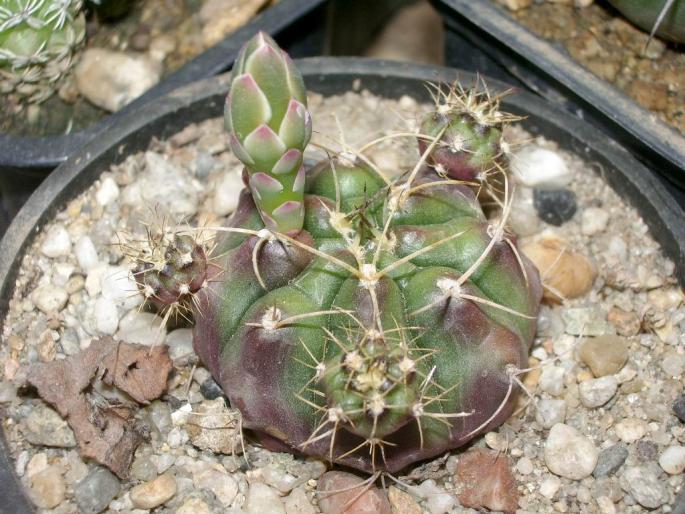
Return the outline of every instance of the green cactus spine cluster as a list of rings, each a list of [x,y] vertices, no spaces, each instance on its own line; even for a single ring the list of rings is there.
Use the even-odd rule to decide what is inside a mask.
[[[434,135],[421,134],[421,155],[412,169],[399,172],[393,180],[380,173],[368,159],[344,153],[302,172],[301,156],[312,128],[305,110],[303,83],[295,68],[266,36],[258,35],[244,50],[229,93],[227,116],[233,149],[251,177],[227,226],[216,229],[219,236],[203,270],[196,259],[185,259],[184,269],[170,267],[171,254],[141,276],[160,274],[160,279],[144,278],[138,283],[161,303],[178,294],[167,294],[163,286],[173,282],[161,270],[171,270],[176,284],[203,283],[192,296],[195,351],[242,415],[244,426],[254,431],[268,448],[305,453],[369,472],[395,472],[412,463],[453,449],[505,421],[513,409],[518,376],[526,366],[542,292],[538,271],[518,250],[515,237],[508,233],[505,225],[512,203],[503,163],[498,165],[505,188],[503,207],[497,222],[490,221],[483,212],[472,184],[435,170],[449,123],[443,123]],[[274,206],[295,201],[302,203],[301,215],[274,217]],[[287,125],[299,138],[284,137],[281,127],[295,96],[297,117]],[[286,174],[273,171],[291,149],[298,151]],[[436,111],[450,114],[454,101],[436,105]],[[269,188],[254,178],[260,174],[279,184]],[[255,136],[268,144],[254,144]],[[494,117],[495,108],[483,111]],[[464,113],[477,120],[479,113]],[[295,180],[304,182],[292,189]]]
[[[85,18],[81,12],[82,0],[4,0],[0,5],[0,92],[4,94],[16,94],[19,98],[32,102],[39,102],[47,98],[57,89],[59,81],[72,67],[74,54],[83,42],[85,35]]]

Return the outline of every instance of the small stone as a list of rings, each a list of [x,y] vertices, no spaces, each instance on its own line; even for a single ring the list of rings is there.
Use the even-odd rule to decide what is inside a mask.
[[[107,177],[101,180],[100,186],[97,190],[95,194],[96,201],[103,207],[108,205],[112,202],[118,197],[120,192],[118,186],[115,181],[112,177]]]
[[[481,508],[508,513],[514,513],[518,504],[518,495],[516,481],[510,469],[509,459],[502,454],[494,451],[482,449],[472,449],[462,455],[458,462],[454,481],[455,485],[462,488],[458,496],[460,505],[471,508]]]
[[[388,497],[393,514],[421,514],[422,512],[421,508],[411,495],[401,490],[394,486],[390,486],[388,490]]]
[[[375,486],[369,487],[363,484],[364,480],[350,473],[339,471],[332,471],[324,474],[319,480],[317,486],[319,497],[319,505],[323,514],[342,514],[346,512],[353,512],[357,514],[391,514],[390,503],[383,493]]]
[[[175,478],[169,474],[163,474],[152,480],[136,486],[131,489],[130,494],[131,501],[135,507],[143,509],[152,509],[165,503],[175,495],[177,490],[177,486]]]
[[[120,483],[117,477],[108,470],[101,467],[97,467],[85,478],[74,487],[74,494],[76,502],[80,510],[84,514],[97,514],[106,509],[110,502],[119,494],[121,487]]]
[[[32,299],[35,304],[43,313],[48,314],[61,311],[68,301],[68,293],[62,288],[50,284],[46,284],[37,288],[32,295]]]
[[[539,187],[549,189],[558,189],[567,186],[573,178],[573,174],[566,162],[558,153],[548,149],[532,145],[527,145],[517,152],[511,160],[511,169],[517,179],[526,186],[533,188]]]
[[[547,467],[554,473],[560,476],[574,480],[580,480],[590,475],[593,471],[597,463],[599,453],[592,442],[571,426],[559,423],[553,426],[545,443],[544,456]]]
[[[116,333],[115,338],[128,343],[151,346],[155,345],[164,340],[166,334],[165,329],[162,325],[162,318],[152,313],[138,311],[138,309],[133,309],[126,314],[119,323],[119,329]]]
[[[685,423],[685,394],[679,397],[673,404],[673,411],[676,415],[680,421]]]
[[[635,443],[635,455],[638,461],[645,462],[653,462],[657,460],[658,452],[658,446],[655,442],[647,440],[640,440]]]
[[[200,387],[200,391],[204,398],[208,400],[214,400],[223,396],[223,391],[219,385],[211,377],[202,382]]]
[[[229,410],[221,397],[214,400],[207,400],[202,402],[195,411],[188,414],[185,428],[192,444],[202,450],[208,450],[215,453],[232,454],[240,454],[242,450],[240,426],[240,413],[236,410]]]
[[[519,473],[523,475],[528,475],[533,472],[534,468],[533,462],[528,457],[522,457],[517,463],[516,468]]]
[[[676,497],[675,501],[671,507],[671,512],[674,514],[681,514],[685,513],[685,487],[681,487],[680,491]]]
[[[94,306],[94,315],[96,328],[100,334],[107,335],[114,335],[118,329],[119,323],[119,318],[116,306],[110,300],[103,298],[98,298]]]
[[[17,397],[17,390],[16,385],[9,381],[0,381],[0,403],[10,403],[14,401]]]
[[[592,475],[596,478],[600,478],[614,474],[623,464],[629,455],[629,451],[625,445],[619,443],[604,449],[599,453],[597,465]]]
[[[48,466],[47,468],[33,475],[30,479],[29,494],[31,499],[38,508],[45,509],[51,509],[56,507],[64,500],[66,491],[66,485],[62,476],[61,470],[56,466]]]
[[[78,240],[74,246],[74,253],[76,256],[76,260],[83,271],[87,273],[96,266],[99,264],[98,255],[92,240],[87,236],[83,236]]]
[[[533,4],[533,0],[496,0],[501,4],[505,6],[510,10],[515,11],[526,8]]]
[[[564,387],[564,381],[565,369],[559,366],[552,366],[550,365],[543,368],[539,383],[540,388],[545,392],[553,396],[559,396],[563,393]]]
[[[544,221],[555,226],[560,226],[574,216],[577,208],[575,193],[566,189],[548,190],[534,189],[534,205],[540,218]]]
[[[554,302],[560,302],[566,299],[578,298],[588,293],[591,289],[597,274],[594,264],[584,256],[576,252],[571,251],[567,243],[559,238],[548,237],[538,241],[527,243],[522,248],[525,255],[531,259],[545,279],[545,289],[543,293],[545,299]]]
[[[55,411],[42,404],[38,404],[31,410],[26,418],[21,425],[22,432],[27,441],[35,445],[40,445],[52,447],[69,448],[76,446],[76,441],[72,430],[64,419]]]
[[[618,422],[615,426],[615,431],[618,438],[622,441],[628,443],[632,443],[642,438],[647,433],[647,424],[645,421],[635,418],[628,418]]]
[[[143,54],[126,53],[99,48],[88,48],[81,55],[80,60],[74,70],[74,75],[77,88],[82,95],[95,105],[111,112],[116,111],[132,101],[158,82],[161,76],[161,64]]]
[[[601,233],[606,229],[609,219],[609,214],[605,209],[594,207],[588,207],[582,212],[581,227],[582,233],[588,235],[595,235]]]
[[[224,174],[216,187],[214,195],[212,199],[212,211],[219,216],[226,216],[234,211],[238,203],[239,193],[244,187],[243,181],[239,173],[234,172]]]
[[[534,207],[533,190],[524,186],[516,188],[513,193],[512,205],[508,221],[508,224],[515,233],[520,236],[529,236],[538,233],[541,229],[541,222]]]
[[[685,371],[685,355],[672,350],[666,352],[662,358],[661,367],[668,376],[676,378],[680,378]]]
[[[199,14],[200,19],[203,25],[202,32],[202,39],[206,49],[215,45],[225,37],[249,21],[267,0],[208,0],[202,4]]]
[[[31,477],[36,474],[48,468],[48,455],[45,453],[38,453],[33,456],[28,462],[26,466],[25,473],[27,477]]]
[[[579,391],[580,399],[583,405],[588,408],[597,408],[607,403],[616,394],[618,387],[618,381],[614,376],[610,375],[599,378],[587,380],[579,384]]]
[[[172,36],[168,34],[160,34],[151,40],[149,50],[149,54],[151,58],[157,61],[163,61],[170,53],[174,51],[177,45],[176,39]]]
[[[70,237],[64,226],[60,225],[54,225],[47,230],[45,238],[41,246],[41,252],[46,256],[52,258],[56,258],[67,255],[71,253],[71,244]]]
[[[99,267],[93,268],[86,279],[86,287],[88,290],[88,282],[91,273],[99,274],[100,290],[103,297],[111,301],[119,307],[125,310],[132,309],[138,306],[142,303],[142,296],[134,293],[138,292],[138,287],[129,269],[124,266],[107,266],[98,273]]]
[[[285,510],[286,514],[316,514],[316,510],[310,501],[303,487],[297,487],[291,491],[284,501]],[[420,514],[420,512],[416,514]]]
[[[133,478],[140,481],[148,481],[154,479],[157,475],[156,467],[152,460],[153,452],[152,448],[149,446],[140,446],[135,453],[135,457],[131,465],[130,472]]]
[[[202,500],[198,498],[190,498],[183,503],[175,512],[175,514],[212,514],[212,510],[207,503]]]
[[[564,400],[556,399],[540,399],[537,404],[536,415],[536,421],[545,429],[549,429],[556,424],[564,422],[566,417],[566,403]]]
[[[600,309],[591,307],[577,307],[573,308],[566,308],[562,310],[562,317],[565,323],[565,333],[576,336],[593,337],[613,333],[613,327],[605,319],[603,314]]]
[[[555,476],[549,476],[544,479],[541,483],[539,491],[541,495],[549,499],[553,498],[561,486],[561,481]]]
[[[193,471],[193,483],[197,489],[207,489],[211,491],[224,506],[230,505],[238,492],[238,484],[234,478],[226,472],[224,468],[217,464],[213,465],[208,464]]]
[[[278,493],[272,488],[265,484],[257,482],[250,485],[250,488],[247,494],[245,505],[246,514],[285,514],[285,507]]]
[[[193,338],[192,329],[182,328],[169,332],[166,338],[166,343],[169,348],[169,354],[174,363],[187,359],[195,355],[193,349]]]
[[[457,503],[456,498],[437,485],[433,479],[423,481],[419,486],[414,488],[414,492],[419,496],[424,499],[427,509],[430,514],[449,514]]]
[[[630,337],[638,334],[641,328],[641,322],[638,316],[633,312],[625,311],[617,307],[613,307],[609,312],[607,319],[616,329],[617,333],[622,336]]]
[[[65,478],[68,485],[72,486],[85,478],[89,472],[89,468],[83,461],[77,451],[69,451],[66,455],[67,470],[65,474]]]
[[[682,473],[685,469],[685,447],[681,446],[671,446],[665,449],[659,459],[659,464],[664,471],[672,475],[676,475]]]
[[[652,466],[631,466],[626,469],[620,479],[620,486],[627,492],[641,505],[649,509],[656,509],[668,501],[668,493],[665,482],[659,479],[658,475],[655,471]]]

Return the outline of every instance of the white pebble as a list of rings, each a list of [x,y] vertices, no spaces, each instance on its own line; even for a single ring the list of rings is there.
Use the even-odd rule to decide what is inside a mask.
[[[532,461],[526,457],[522,457],[517,463],[516,467],[517,471],[523,475],[527,475],[533,472],[534,468]]]
[[[579,393],[580,399],[583,405],[588,408],[596,408],[605,404],[616,394],[618,387],[618,381],[613,375],[609,375],[600,378],[587,380],[580,383],[579,388]]]
[[[132,309],[142,303],[142,295],[138,294],[138,287],[128,268],[124,266],[109,266],[102,276],[101,281],[101,286],[102,296],[111,301],[123,309]]]
[[[218,464],[212,465],[204,462],[202,466],[193,472],[193,483],[197,489],[207,489],[214,493],[214,494],[222,505],[226,506],[230,505],[238,492],[238,482],[222,468]]]
[[[167,335],[166,343],[169,348],[169,355],[173,361],[188,357],[193,355],[193,340],[192,329],[184,328],[174,330]],[[195,379],[197,375],[197,369],[194,377]]]
[[[452,509],[456,504],[456,499],[441,488],[437,486],[435,481],[431,479],[423,481],[419,486],[414,488],[414,492],[426,500],[427,508],[431,514],[444,514],[452,511]]]
[[[109,300],[104,298],[99,298],[96,302],[94,308],[94,312],[96,327],[100,334],[109,335],[114,335],[116,332],[119,325],[119,317],[116,305]]]
[[[47,230],[45,238],[41,247],[41,252],[46,256],[52,258],[68,255],[71,251],[71,243],[69,235],[66,229],[61,225],[55,225]]]
[[[107,206],[116,199],[119,195],[119,188],[114,179],[110,177],[105,177],[101,182],[100,186],[95,195],[96,201],[102,206]]]
[[[51,284],[46,284],[36,289],[32,296],[32,300],[39,309],[46,314],[61,311],[66,304],[68,299],[68,293],[63,289]]]
[[[547,366],[544,367],[540,377],[539,384],[542,390],[553,396],[559,396],[563,393],[564,385],[564,379],[565,369],[558,366]]]
[[[98,265],[99,261],[97,252],[91,239],[87,236],[80,237],[75,245],[74,250],[77,261],[82,270],[87,273]]]
[[[682,473],[685,469],[685,447],[681,446],[671,446],[666,449],[659,458],[659,463],[663,470],[670,474],[675,475]]]
[[[547,467],[556,475],[575,480],[580,480],[590,475],[594,469],[597,463],[599,452],[592,442],[573,427],[560,423],[553,426],[545,443],[544,456]]]
[[[606,229],[609,219],[609,213],[603,209],[595,207],[589,207],[583,211],[581,222],[581,230],[583,234],[590,235],[594,235],[602,232]]]
[[[526,186],[531,187],[561,188],[569,184],[572,179],[573,174],[562,157],[558,153],[538,146],[531,145],[523,148],[513,156],[511,167],[516,177]]]
[[[233,212],[237,206],[240,192],[244,186],[242,179],[239,173],[232,172],[224,174],[222,178],[216,187],[215,193],[212,200],[212,211],[219,216],[225,216]]]
[[[285,514],[285,508],[280,497],[274,489],[263,483],[252,483],[248,492],[245,505],[247,514]]]
[[[166,336],[166,329],[162,325],[162,318],[153,313],[143,312],[139,312],[138,309],[133,309],[126,314],[121,320],[119,326],[120,327],[116,334],[116,339],[135,344],[139,344],[151,346],[163,342]]]
[[[632,443],[642,438],[646,434],[647,428],[647,424],[642,420],[635,418],[628,418],[618,422],[615,426],[615,431],[618,438],[627,443]]]
[[[561,486],[561,482],[560,479],[554,476],[549,476],[543,480],[540,486],[540,494],[549,499],[553,498]]]
[[[536,412],[536,421],[545,429],[549,429],[557,423],[564,423],[566,416],[566,404],[564,400],[558,399],[542,399],[538,401]]]

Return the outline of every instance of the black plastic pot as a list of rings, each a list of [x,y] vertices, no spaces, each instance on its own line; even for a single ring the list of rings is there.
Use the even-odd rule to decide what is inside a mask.
[[[145,105],[137,111],[121,117],[95,140],[74,154],[41,184],[21,210],[0,243],[0,317],[5,318],[23,256],[41,226],[45,224],[72,199],[81,193],[113,164],[121,162],[130,154],[146,149],[153,138],[167,138],[188,124],[221,115],[229,83],[228,77],[224,75],[193,84]],[[668,256],[676,262],[680,281],[685,285],[685,225],[681,224],[683,213],[659,181],[619,145],[597,129],[529,93],[522,93],[507,98],[505,102],[508,111],[527,116],[523,124],[529,130],[559,142],[561,146],[597,163],[607,181],[621,197],[637,208]],[[328,95],[350,91],[354,81],[360,79],[362,87],[380,95],[396,98],[406,94],[422,101],[430,101],[424,82],[451,82],[458,77],[464,81],[471,81],[474,75],[450,69],[393,62],[348,58],[313,58],[300,60],[296,63],[304,76],[309,89]],[[0,451],[0,513],[19,513],[32,511],[13,470],[6,444]],[[505,89],[507,85],[490,79],[487,84],[496,89]]]
[[[70,134],[31,138],[0,134],[0,191],[2,198],[0,209],[0,234],[9,221],[45,176],[75,152],[102,133],[108,126],[149,102],[191,82],[216,75],[230,69],[237,54],[244,43],[260,30],[276,37],[280,45],[296,58],[321,54],[325,44],[326,0],[281,0],[223,40],[193,59],[121,110],[106,117],[81,131]]]
[[[443,15],[446,27],[445,55],[448,65],[479,72],[538,93],[552,102],[599,127],[636,156],[650,169],[661,174],[671,182],[674,194],[685,207],[685,138],[609,83],[599,78],[573,60],[565,50],[533,34],[489,0],[430,0]]]

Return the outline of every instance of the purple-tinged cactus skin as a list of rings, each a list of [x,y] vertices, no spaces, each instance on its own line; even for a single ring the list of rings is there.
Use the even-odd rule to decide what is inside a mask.
[[[303,197],[304,193],[304,183],[303,152],[311,136],[311,119],[307,107],[306,91],[302,77],[289,58],[267,34],[261,32],[241,50],[233,69],[231,86],[225,107],[225,123],[234,153],[244,164],[249,176],[248,184],[266,227],[271,231],[294,235],[301,229],[304,217]]]
[[[451,88],[447,92],[439,91],[435,97],[436,109],[422,117],[420,132],[427,136],[441,138],[427,159],[439,174],[458,180],[479,182],[487,178],[488,174],[496,173],[505,166],[504,161],[507,146],[503,138],[502,130],[504,123],[516,120],[514,116],[499,111],[499,97],[492,98],[487,91],[480,90],[477,85],[466,90],[459,87]],[[419,139],[419,149],[423,153],[430,142],[425,139]]]
[[[167,242],[163,259],[144,259],[137,276],[140,287],[158,302],[176,301],[180,293],[192,295],[194,350],[241,414],[244,427],[252,430],[268,448],[311,455],[371,473],[397,472],[412,463],[444,453],[503,423],[513,410],[518,376],[526,366],[542,293],[539,274],[530,261],[518,251],[515,238],[504,229],[512,195],[506,194],[499,222],[488,221],[470,184],[447,178],[427,162],[442,141],[440,132],[427,142],[415,167],[392,180],[379,174],[368,161],[345,153],[302,172],[301,154],[309,137],[309,116],[301,116],[298,145],[251,142],[265,134],[278,133],[292,97],[304,106],[304,88],[296,92],[283,77],[300,77],[275,44],[260,34],[243,49],[231,90],[227,115],[234,150],[249,172],[249,187],[241,191],[238,206],[211,250],[194,246],[191,240]],[[302,196],[294,199],[292,188],[285,187],[285,176],[290,184],[301,181]],[[255,63],[267,56],[270,64],[262,69]],[[289,202],[301,202],[300,211],[290,210]],[[293,148],[300,154],[283,164]],[[286,216],[272,215],[285,204]],[[191,293],[189,285],[201,283],[200,287]],[[288,173],[275,173],[281,165]]]

